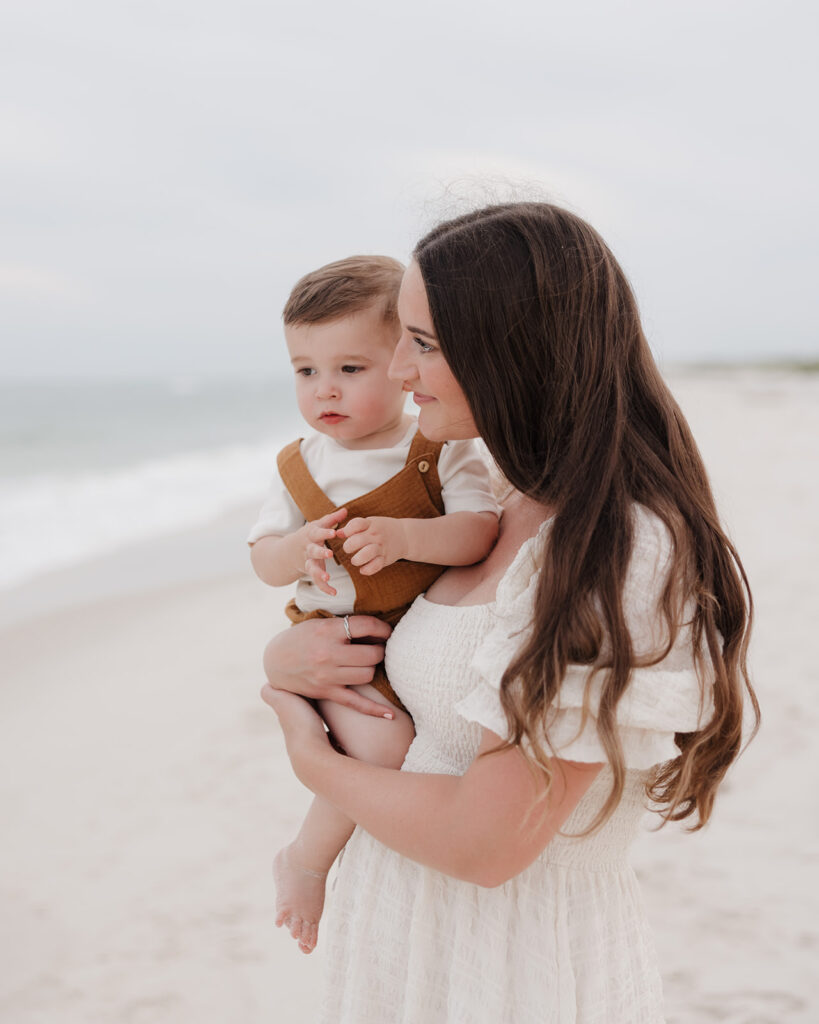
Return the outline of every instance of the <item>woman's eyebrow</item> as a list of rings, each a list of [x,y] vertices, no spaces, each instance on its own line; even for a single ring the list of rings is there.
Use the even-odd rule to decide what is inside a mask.
[[[418,334],[433,340],[437,340],[436,336],[432,333],[428,332],[421,328],[410,325],[407,325],[406,330],[410,333],[414,334]]]

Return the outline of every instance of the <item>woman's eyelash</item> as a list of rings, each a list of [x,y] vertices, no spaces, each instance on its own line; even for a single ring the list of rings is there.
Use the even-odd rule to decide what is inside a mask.
[[[433,346],[429,344],[422,339],[418,337],[414,337],[413,340],[418,344],[420,348],[423,353],[429,352],[433,350]]]

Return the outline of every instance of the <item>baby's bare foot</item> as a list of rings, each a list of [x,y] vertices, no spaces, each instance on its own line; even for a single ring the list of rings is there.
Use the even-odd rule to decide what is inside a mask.
[[[279,851],[274,860],[273,872],[277,895],[276,904],[276,927],[286,926],[302,952],[310,954],[316,946],[319,921],[323,910],[327,872],[313,870],[300,862],[298,851],[293,843]]]

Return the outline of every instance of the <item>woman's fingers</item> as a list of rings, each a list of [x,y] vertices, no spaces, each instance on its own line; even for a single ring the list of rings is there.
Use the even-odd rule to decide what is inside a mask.
[[[310,702],[299,696],[285,691],[275,689],[268,683],[263,686],[261,692],[262,699],[275,710],[284,729],[289,730],[300,729],[325,738],[325,732],[323,721]]]
[[[348,687],[362,686],[371,682],[373,678],[375,666],[350,667],[339,669],[336,676],[336,685],[341,689]]]
[[[276,712],[285,735],[289,736],[300,730],[324,735],[324,726],[320,717],[309,702],[297,695],[276,689],[268,683],[261,688],[261,698]],[[394,718],[393,713],[382,704],[369,699],[354,689],[341,685],[326,688],[321,699],[334,701],[366,715],[382,718]]]
[[[366,615],[350,615],[348,621],[350,636],[355,642],[348,641],[343,618],[335,617],[309,620],[279,633],[269,641],[264,651],[263,664],[268,679],[276,689],[303,695],[311,699],[327,698],[342,703],[350,703],[369,714],[376,714],[380,705],[362,706],[360,701],[350,700],[343,688],[362,685],[372,680],[375,667],[384,658],[384,644],[392,629],[379,619]]]
[[[395,713],[383,704],[371,700],[354,689],[344,688],[337,698],[332,698],[337,703],[342,704],[360,713],[374,717],[393,719]]]
[[[369,638],[381,641],[386,641],[393,630],[388,624],[377,618],[366,615],[349,615],[348,620],[349,627],[353,639],[360,639]],[[339,624],[343,632],[343,623],[339,619]],[[383,658],[383,646],[381,649]]]

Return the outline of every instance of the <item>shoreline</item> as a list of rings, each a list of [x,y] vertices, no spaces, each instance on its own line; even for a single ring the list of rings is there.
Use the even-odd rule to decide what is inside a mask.
[[[206,524],[166,533],[126,545],[0,590],[0,631],[49,613],[189,582],[210,580],[231,575],[252,574],[245,537],[258,512],[258,504],[244,503]]]

